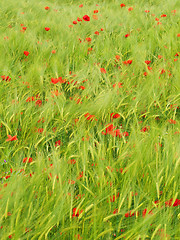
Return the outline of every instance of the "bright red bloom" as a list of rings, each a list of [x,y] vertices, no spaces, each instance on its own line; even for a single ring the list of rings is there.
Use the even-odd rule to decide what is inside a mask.
[[[31,163],[33,161],[32,158],[29,158],[28,161],[28,163]],[[26,163],[27,161],[27,157],[23,159],[23,163]]]
[[[100,68],[101,73],[106,73],[106,70],[104,68]]]
[[[166,17],[167,15],[166,14],[162,14],[161,17]]]
[[[173,198],[169,199],[171,200],[165,202],[165,206],[172,206]],[[180,205],[180,199],[176,199],[173,205],[173,207],[178,206]]]
[[[51,8],[47,6],[46,5],[45,10],[49,10]]]
[[[99,35],[99,32],[97,31],[94,33],[97,35]]]
[[[25,27],[21,28],[25,31],[27,28],[28,27]]]
[[[146,72],[144,72],[143,75],[146,76],[149,74]]]
[[[130,64],[129,65],[132,63],[132,60],[126,60],[128,61],[124,61],[122,62],[126,65]]]
[[[94,10],[94,13],[98,13],[98,10]]]
[[[7,141],[11,141],[18,140],[17,137],[17,135],[13,136],[9,135],[7,135],[8,137],[9,138],[5,140]]]
[[[148,66],[151,62],[152,61],[147,60],[145,62]]]
[[[42,128],[38,128],[38,132],[41,133],[45,130]]]
[[[28,97],[26,101],[27,102],[35,101],[34,97],[32,96],[33,97]]]
[[[37,100],[35,103],[35,105],[38,105],[40,107],[42,104],[42,100]]]
[[[75,164],[76,162],[76,160],[75,159],[72,159],[68,160],[68,163],[71,164]]]
[[[141,132],[145,132],[149,131],[150,127],[148,126],[147,128],[146,126],[142,128],[141,131]]]
[[[129,136],[129,133],[127,132],[123,132],[123,136],[126,136],[124,137]]]
[[[116,114],[112,113],[111,114],[111,118],[116,119],[116,118],[120,118],[121,117],[117,112]]]
[[[176,121],[172,119],[170,119],[167,121],[171,124],[176,124]]]
[[[82,22],[82,19],[78,17],[77,20],[78,22]]]
[[[127,9],[129,10],[127,11],[132,11],[133,9],[133,7],[131,7]]]
[[[132,60],[127,60],[127,63],[130,64],[132,63]]]
[[[84,15],[83,18],[84,21],[90,21],[90,17],[88,15]]]
[[[83,4],[80,4],[79,7],[82,8],[83,6]]]
[[[113,212],[113,214],[117,214],[118,213],[118,209],[115,209]]]
[[[178,32],[177,37],[180,37],[180,33],[179,34]]]
[[[54,84],[55,84],[59,83],[57,82],[64,83],[67,81],[61,78],[63,77],[58,77],[60,78],[51,78],[51,82]]]
[[[159,18],[155,18],[155,21],[159,21]]]
[[[149,10],[145,10],[146,14],[147,13],[151,12]]]
[[[45,30],[48,31],[51,29],[48,27],[46,27]]]
[[[118,62],[120,58],[120,57],[121,56],[117,55],[115,57]]]
[[[28,51],[24,51],[24,55],[27,56],[29,55],[29,52]]]
[[[126,4],[121,3],[123,4],[120,4],[121,8],[126,6],[124,5]]]
[[[126,38],[130,36],[130,34],[126,34],[125,37]]]
[[[125,217],[131,217],[135,215],[135,213],[131,213],[131,209],[129,212],[125,213]]]
[[[2,77],[1,75],[2,80],[10,81],[12,79],[8,76],[3,75]]]
[[[55,147],[56,147],[61,145],[61,141],[59,140],[55,142]]]
[[[114,124],[110,124],[108,125],[107,125],[105,134],[103,131],[102,133],[103,135],[112,134],[113,134],[113,129],[116,128],[112,125]]]
[[[75,217],[79,217],[79,209],[78,211],[77,208],[73,208],[73,213],[72,218]],[[84,211],[82,210],[80,212],[81,213]]]
[[[87,42],[91,42],[91,38],[89,37],[87,38],[86,39]]]
[[[73,21],[73,25],[74,23],[76,26],[77,22],[78,21]]]
[[[120,88],[124,87],[121,85],[123,84],[119,82],[114,84],[113,83],[113,88],[115,88],[117,86]]]

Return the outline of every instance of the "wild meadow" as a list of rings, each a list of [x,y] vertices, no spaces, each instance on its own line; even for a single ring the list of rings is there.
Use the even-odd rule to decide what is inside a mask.
[[[0,0],[0,179],[0,239],[31,240],[109,240],[113,239],[146,240],[180,240],[180,198],[179,194],[180,172],[180,25],[180,2],[176,0],[103,0],[76,0],[38,0]]]

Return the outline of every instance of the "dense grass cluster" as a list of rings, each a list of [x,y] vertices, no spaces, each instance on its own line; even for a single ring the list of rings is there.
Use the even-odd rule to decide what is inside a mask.
[[[47,1],[28,0],[24,1],[0,0],[0,7],[0,169],[0,240],[13,239],[23,240],[50,239],[81,240],[93,239],[128,239],[133,240],[166,239],[176,240],[180,237],[179,228],[180,214],[179,185],[180,141],[179,133],[180,119],[180,5],[178,0],[136,0],[82,1],[51,0]]]

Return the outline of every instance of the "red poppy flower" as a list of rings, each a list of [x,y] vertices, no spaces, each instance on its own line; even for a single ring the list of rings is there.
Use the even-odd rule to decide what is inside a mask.
[[[28,97],[26,101],[27,102],[35,101],[34,97],[32,96],[33,97]]]
[[[115,209],[113,212],[113,214],[117,214],[118,213],[118,209]]]
[[[177,37],[180,37],[180,33],[179,34],[178,32]]]
[[[142,128],[141,131],[142,132],[146,132],[150,129],[149,125],[147,128],[146,126]]]
[[[94,13],[98,13],[98,10],[94,10]]]
[[[112,134],[113,133],[113,129],[116,128],[112,125],[114,124],[109,124],[108,126],[107,124],[106,131],[107,132],[102,132],[103,135]]]
[[[82,19],[78,17],[77,20],[77,21],[82,22]]]
[[[27,28],[28,27],[25,27],[21,28],[25,31]]]
[[[3,75],[2,77],[1,75],[2,80],[10,81],[12,79],[8,76]]]
[[[49,10],[51,8],[47,6],[46,5],[45,10]]]
[[[118,113],[114,114],[116,113],[111,113],[111,118],[116,119],[121,117]]]
[[[166,17],[167,15],[166,14],[162,14],[161,17]]]
[[[88,15],[84,15],[83,18],[84,21],[90,21],[90,17]]]
[[[129,10],[127,11],[132,11],[133,9],[133,7],[131,7],[127,9]]]
[[[68,163],[71,164],[75,164],[76,162],[76,160],[75,159],[72,159],[68,160]]]
[[[124,87],[121,85],[123,84],[119,82],[114,84],[113,83],[113,88],[115,88],[117,86],[120,88]]]
[[[18,140],[17,137],[17,135],[13,136],[9,135],[7,135],[8,137],[9,138],[5,140],[7,141],[11,141]]]
[[[126,6],[124,5],[126,4],[121,3],[123,4],[120,4],[121,8]]]
[[[101,28],[101,32],[102,31],[105,29]]]
[[[94,33],[97,35],[99,35],[99,32],[97,31]]]
[[[144,62],[148,65],[152,62],[147,60]]]
[[[83,4],[80,4],[79,7],[82,8],[83,6]]]
[[[117,55],[115,57],[118,62],[120,58],[120,57],[121,56]]]
[[[87,38],[86,39],[87,42],[91,42],[92,39],[89,37]]]
[[[76,26],[77,22],[78,21],[73,21],[73,25],[74,23]]]
[[[123,131],[123,136],[126,136],[124,137],[129,136],[129,133],[125,131],[124,133]]]
[[[145,10],[146,14],[147,13],[151,12],[149,10]]]
[[[24,51],[24,55],[27,56],[29,55],[29,52],[28,51]]]
[[[176,124],[176,121],[172,119],[170,119],[167,121],[171,124]]]
[[[127,65],[129,64],[129,66],[132,62],[132,60],[128,60],[123,62],[126,66]]]
[[[131,209],[129,212],[125,213],[125,217],[128,218],[126,217],[131,217],[135,215],[135,213],[131,213]]]
[[[51,29],[48,27],[46,27],[45,30],[48,31]]]
[[[56,147],[61,145],[61,141],[59,140],[55,142],[55,147]]]
[[[146,76],[149,74],[146,72],[144,72],[143,75]]]
[[[28,163],[31,163],[33,161],[31,157],[28,159]],[[23,163],[26,163],[27,161],[27,157],[23,159]]]
[[[63,83],[67,82],[66,81],[66,79],[62,79],[62,77],[58,77],[60,78],[51,78],[51,82],[54,84],[57,84],[58,82]]]
[[[40,107],[42,104],[42,100],[37,100],[35,103],[35,105],[38,105]]]
[[[104,68],[100,68],[101,73],[106,73],[106,70]]]
[[[169,199],[171,200],[165,202],[165,206],[172,206],[173,198]],[[173,205],[173,207],[178,206],[180,205],[180,199],[176,199]]]
[[[73,208],[73,213],[72,218],[75,217],[79,217],[79,209],[78,211],[77,208]],[[80,212],[81,213],[84,211],[82,210]]]
[[[130,34],[126,34],[125,37],[126,38],[130,36]]]

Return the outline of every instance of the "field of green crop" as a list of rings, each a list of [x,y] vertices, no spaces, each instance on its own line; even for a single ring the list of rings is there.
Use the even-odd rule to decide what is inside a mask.
[[[123,239],[132,240],[180,240],[180,198],[179,194],[180,174],[180,27],[180,2],[176,0],[98,0],[44,0],[0,0],[0,207],[0,240],[113,240]]]

